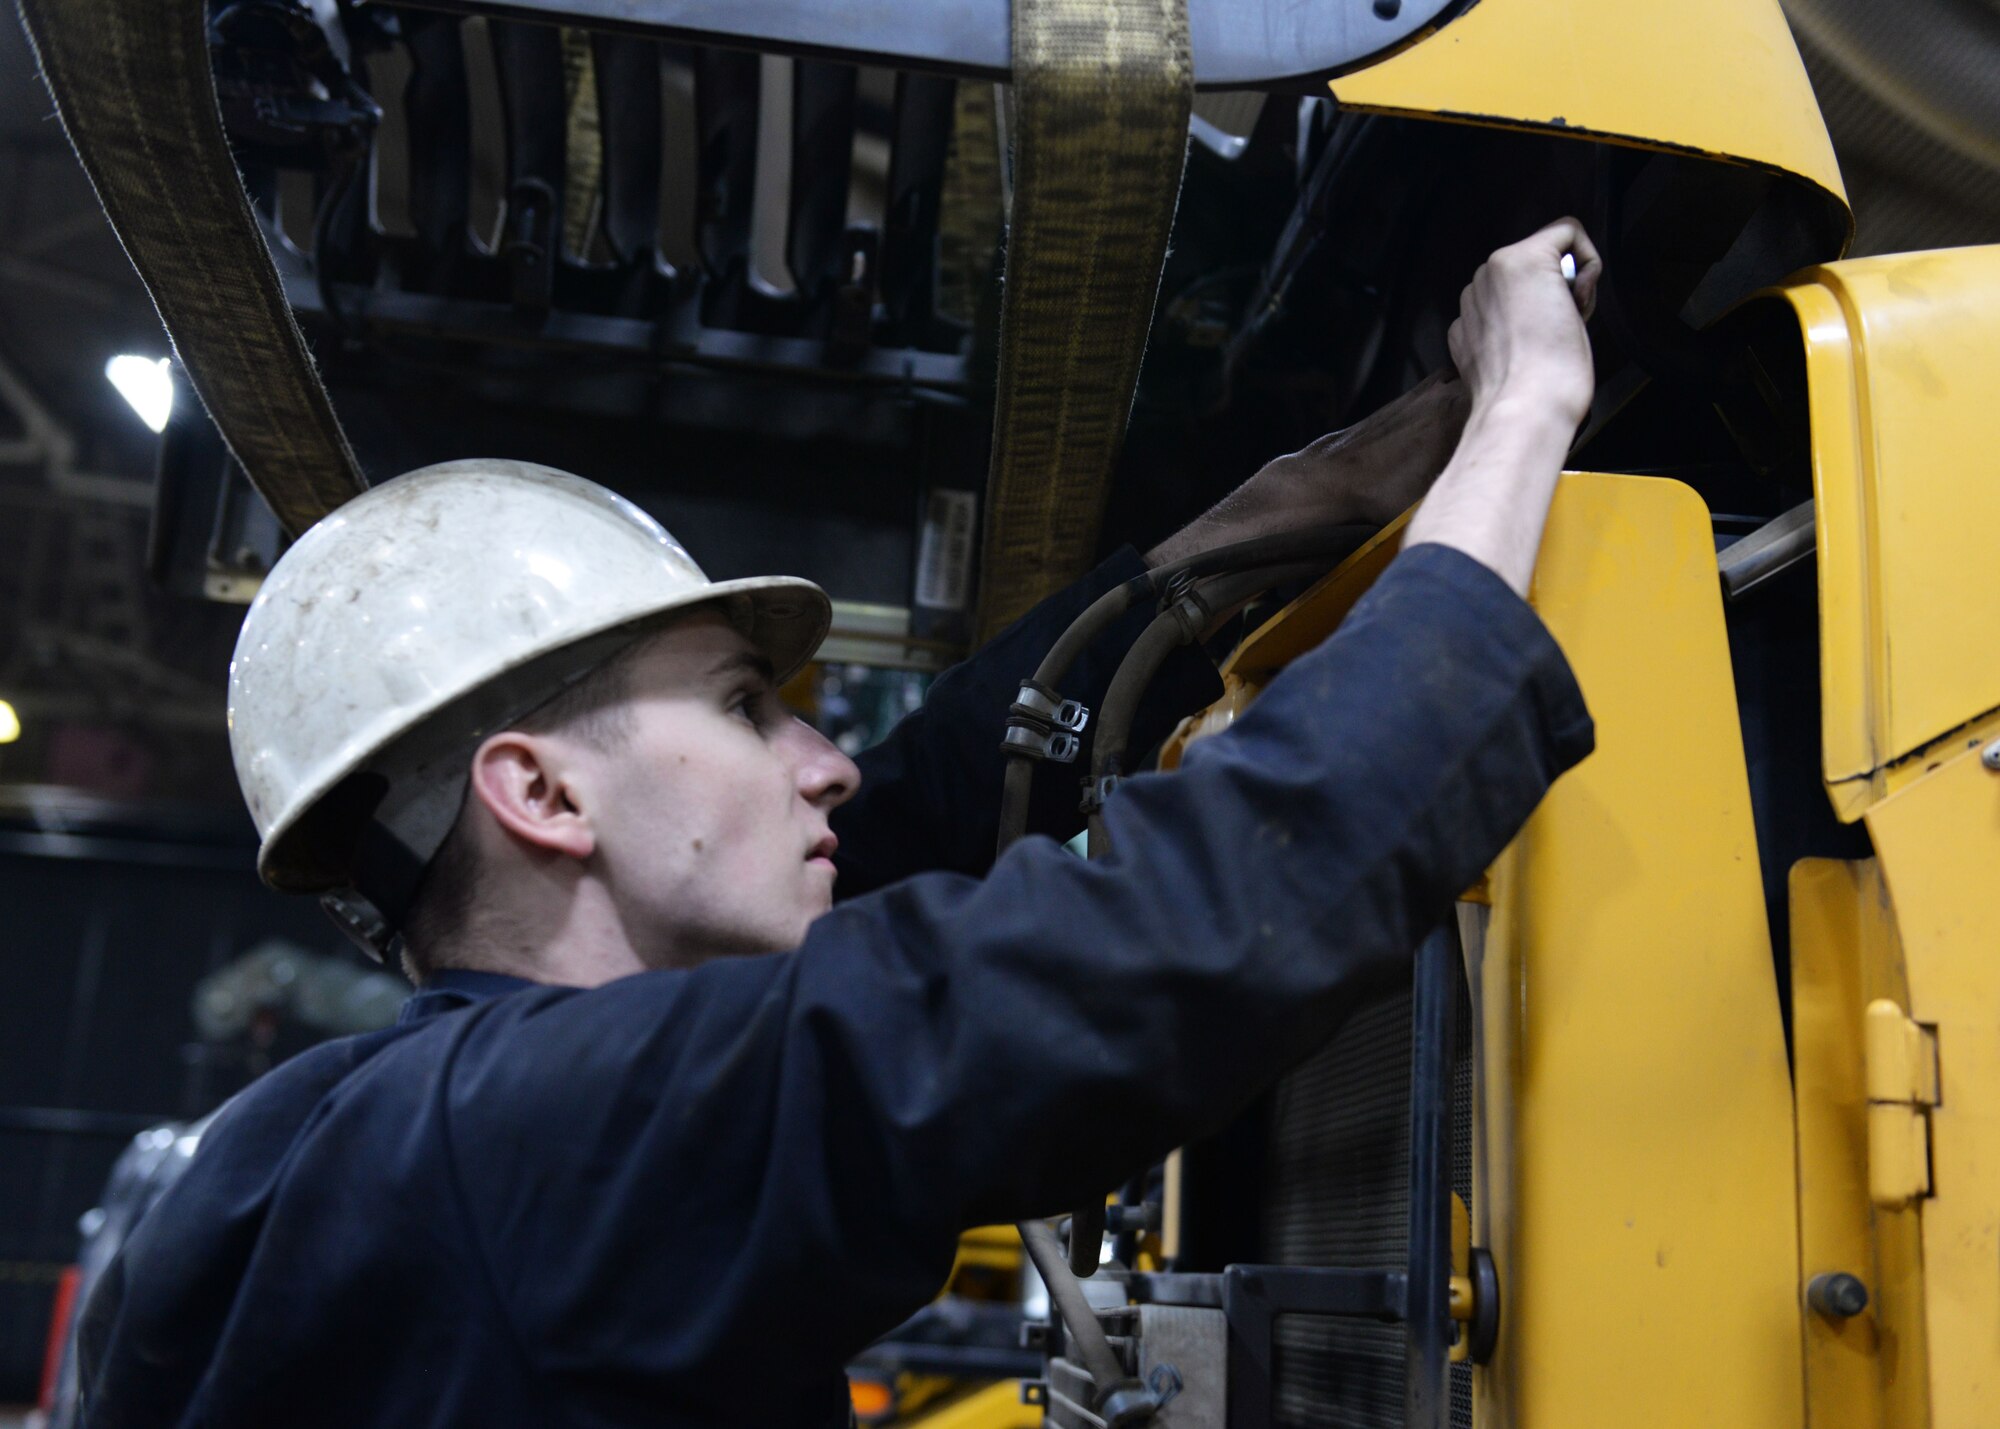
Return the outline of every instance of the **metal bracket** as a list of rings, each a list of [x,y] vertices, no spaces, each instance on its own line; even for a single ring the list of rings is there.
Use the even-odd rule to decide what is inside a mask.
[[[1814,503],[1810,499],[1766,523],[1723,550],[1718,557],[1718,567],[1726,599],[1735,601],[1785,570],[1815,554],[1816,546]]]
[[[1123,781],[1121,776],[1114,773],[1083,780],[1083,791],[1079,805],[1079,812],[1088,817],[1100,812],[1112,794]]]

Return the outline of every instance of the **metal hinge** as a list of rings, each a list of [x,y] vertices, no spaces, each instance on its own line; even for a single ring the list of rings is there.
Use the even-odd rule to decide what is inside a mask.
[[[1864,1019],[1865,1083],[1868,1102],[1869,1178],[1871,1199],[1884,1208],[1903,1207],[1931,1192],[1929,1123],[1927,1109],[1940,1103],[1936,1031],[1915,1022],[1891,999],[1876,999],[1867,1006]]]

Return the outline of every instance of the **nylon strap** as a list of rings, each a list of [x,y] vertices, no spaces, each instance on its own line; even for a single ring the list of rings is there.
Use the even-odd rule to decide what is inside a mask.
[[[228,146],[214,90],[203,0],[20,0],[19,8],[63,125],[128,256],[145,284],[190,379],[235,457],[288,532],[296,535],[366,486],[290,311]]]
[[[993,451],[989,473],[979,629],[982,640],[1086,569],[1093,555],[1143,358],[1183,171],[1193,84],[1185,0],[1012,0],[1014,192],[1005,268]]]
[[[938,228],[939,250],[937,309],[941,315],[969,325],[977,321],[993,275],[1004,223],[994,85],[988,82],[961,80],[956,83],[952,132],[942,184]]]

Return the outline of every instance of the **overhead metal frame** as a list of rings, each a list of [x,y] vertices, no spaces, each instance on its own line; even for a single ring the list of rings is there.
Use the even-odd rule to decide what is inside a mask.
[[[873,64],[1003,82],[1012,76],[1011,0],[912,0],[856,6],[801,4],[796,0],[419,0],[425,8],[583,28],[640,33],[659,39],[807,58]],[[1327,0],[1321,4],[1273,6],[1264,0],[1187,0],[1197,89],[1304,88],[1375,59],[1470,9],[1470,0]]]

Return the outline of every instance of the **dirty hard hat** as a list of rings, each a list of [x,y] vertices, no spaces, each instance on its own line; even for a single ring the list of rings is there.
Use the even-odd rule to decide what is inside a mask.
[[[392,923],[459,813],[470,752],[481,738],[530,712],[673,615],[697,606],[721,607],[785,679],[808,660],[828,630],[831,604],[816,584],[787,576],[712,582],[670,534],[631,502],[591,482],[545,467],[502,459],[433,465],[372,488],[317,523],[279,560],[247,613],[230,668],[228,721],[236,771],[261,838],[258,870],[274,887],[305,893],[358,886]]]

